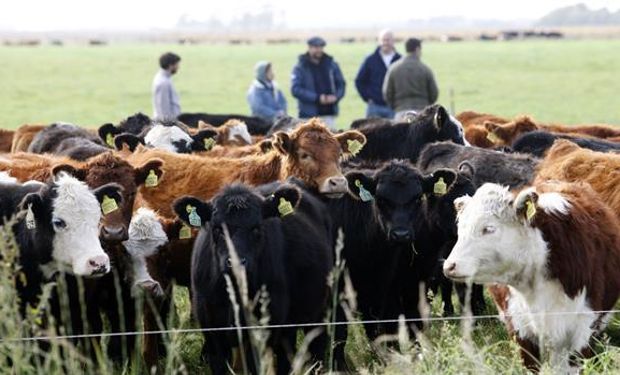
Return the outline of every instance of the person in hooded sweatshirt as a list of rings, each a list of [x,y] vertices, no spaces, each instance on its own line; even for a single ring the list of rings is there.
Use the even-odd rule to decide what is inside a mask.
[[[321,37],[312,37],[307,41],[308,49],[307,53],[300,55],[297,63],[293,69],[291,87],[292,95],[298,100],[299,119],[308,119],[312,117],[319,117],[330,129],[335,130],[335,120],[338,114],[338,103],[345,95],[345,82],[342,72],[334,59],[323,51],[326,43]]]
[[[256,64],[255,69],[256,76],[249,89],[247,95],[247,100],[251,108],[252,116],[260,117],[268,122],[273,123],[279,117],[285,116],[287,112],[287,102],[281,90],[277,88],[274,78],[275,77],[271,62],[261,61]]]

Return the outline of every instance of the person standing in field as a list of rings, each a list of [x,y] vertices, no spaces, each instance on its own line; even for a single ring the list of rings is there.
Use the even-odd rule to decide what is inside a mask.
[[[282,92],[277,86],[274,80],[275,76],[271,62],[261,61],[255,65],[255,79],[248,91],[247,96],[247,100],[251,108],[252,116],[260,117],[270,123],[279,117],[285,116],[287,111],[287,102]]]
[[[383,85],[383,96],[388,105],[396,112],[395,119],[400,121],[409,111],[418,112],[427,106],[436,103],[438,96],[438,88],[433,73],[429,67],[421,62],[421,41],[415,38],[411,38],[406,41],[405,45],[407,56],[391,65],[387,72]]]
[[[170,52],[162,54],[159,60],[160,69],[154,77],[152,86],[153,104],[154,118],[167,119],[176,119],[181,112],[179,96],[174,87],[172,80],[172,76],[178,72],[179,66],[181,59],[178,55]]]
[[[394,36],[392,31],[386,29],[380,32],[378,39],[379,45],[374,52],[366,57],[361,66],[355,79],[356,88],[360,96],[367,104],[366,117],[373,117],[386,118],[390,119],[394,117],[394,112],[387,104],[383,97],[382,88],[387,69],[402,56],[395,50],[394,41]]]
[[[291,87],[292,95],[298,100],[299,118],[306,119],[313,117],[319,117],[330,129],[335,130],[335,120],[338,114],[338,103],[343,97],[345,93],[345,81],[342,73],[338,65],[332,57],[324,52],[325,40],[319,37],[312,37],[307,41],[308,49],[306,53],[299,56],[298,63],[293,67]]]

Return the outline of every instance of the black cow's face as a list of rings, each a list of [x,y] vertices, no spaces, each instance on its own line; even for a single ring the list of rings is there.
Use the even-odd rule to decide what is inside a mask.
[[[436,175],[423,176],[406,161],[393,161],[375,172],[374,176],[368,176],[359,172],[352,172],[346,175],[350,189],[357,198],[367,201],[372,196],[378,221],[381,225],[389,241],[404,242],[411,242],[415,240],[416,232],[420,230],[425,216],[425,207],[424,198],[425,194],[432,194],[435,188],[435,184],[441,178],[441,183],[446,190],[454,180],[454,172]]]
[[[463,145],[469,145],[465,139],[463,126],[456,118],[449,114],[445,108],[439,105],[433,105],[427,107],[416,116],[413,121],[414,125],[426,127],[428,132],[433,133],[433,141],[449,141]]]
[[[229,272],[232,266],[232,261],[226,239],[227,235],[233,245],[242,266],[244,266],[250,278],[255,274],[261,252],[267,247],[268,239],[273,222],[288,213],[286,206],[290,203],[290,209],[294,209],[300,198],[300,192],[294,187],[283,187],[279,189],[271,196],[265,199],[244,186],[240,185],[234,185],[227,188],[209,202],[204,202],[192,197],[185,197],[178,200],[174,203],[174,210],[182,220],[194,226],[203,225],[214,251],[217,255],[218,269],[223,272]]]

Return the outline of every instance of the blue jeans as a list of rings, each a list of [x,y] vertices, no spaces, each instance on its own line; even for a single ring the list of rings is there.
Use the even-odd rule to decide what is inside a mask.
[[[386,105],[381,105],[371,102],[369,102],[367,106],[366,117],[376,117],[390,119],[394,118],[394,111]]]

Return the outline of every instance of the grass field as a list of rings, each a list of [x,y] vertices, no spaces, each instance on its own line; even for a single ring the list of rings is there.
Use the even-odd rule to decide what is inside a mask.
[[[11,128],[24,123],[45,123],[63,121],[92,126],[117,121],[137,111],[151,113],[150,84],[157,67],[157,58],[162,51],[173,50],[183,57],[180,73],[175,79],[181,98],[183,112],[195,111],[248,113],[245,93],[253,77],[253,66],[256,61],[266,59],[274,63],[276,78],[288,98],[290,111],[294,116],[297,107],[289,91],[289,76],[298,54],[304,50],[304,45],[200,45],[190,46],[147,44],[129,44],[98,47],[74,46],[0,47],[0,60],[3,66],[0,72],[0,127]],[[603,122],[620,124],[620,40],[569,40],[559,41],[428,43],[424,46],[424,60],[434,69],[441,90],[440,102],[447,106],[451,105],[450,90],[454,92],[455,111],[472,109],[510,116],[527,113],[540,120],[570,123]],[[355,89],[353,80],[363,57],[374,48],[368,44],[330,44],[327,49],[339,62],[347,80],[347,93],[341,105],[340,127],[345,127],[354,119],[364,116],[364,106]]]

